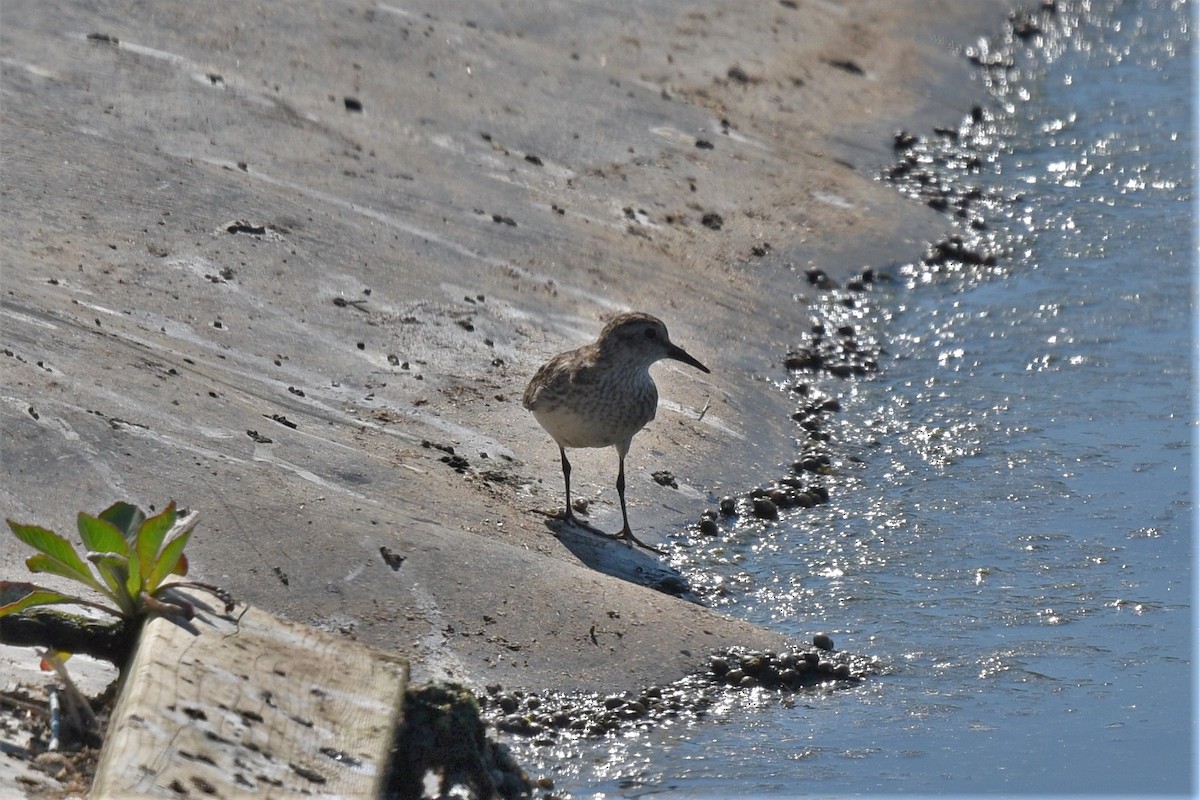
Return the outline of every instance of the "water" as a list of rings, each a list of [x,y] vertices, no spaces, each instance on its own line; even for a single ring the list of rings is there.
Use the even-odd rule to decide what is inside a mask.
[[[765,530],[734,530],[685,565],[696,576],[718,576],[731,588],[722,610],[803,637],[826,629],[843,649],[880,656],[887,673],[847,690],[801,694],[788,701],[768,692],[732,699],[701,724],[520,754],[576,797],[699,796],[723,797],[866,794],[1188,794],[1196,788],[1195,644],[1194,367],[1195,53],[1189,4],[1158,2],[1099,4],[1087,14],[1062,11],[1073,31],[1043,50],[1018,56],[1020,75],[996,91],[1006,135],[982,178],[1001,194],[1022,196],[991,223],[1005,229],[1013,248],[994,268],[934,272],[919,266],[904,269],[868,320],[887,347],[880,376],[838,387],[844,406],[832,429],[841,459],[832,502]]]

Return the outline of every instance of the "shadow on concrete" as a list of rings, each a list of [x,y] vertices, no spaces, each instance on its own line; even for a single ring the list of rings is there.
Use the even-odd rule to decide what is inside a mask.
[[[631,547],[625,541],[609,538],[600,530],[587,525],[569,522],[561,519],[547,519],[546,525],[561,543],[586,566],[599,572],[699,604],[700,600],[693,592],[686,578],[659,555],[639,547]]]

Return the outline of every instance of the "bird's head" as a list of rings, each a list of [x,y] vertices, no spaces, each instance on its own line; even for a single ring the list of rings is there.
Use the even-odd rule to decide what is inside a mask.
[[[706,373],[711,372],[708,368],[681,348],[671,342],[665,324],[659,319],[649,314],[638,312],[632,312],[618,316],[608,323],[601,334],[598,343],[602,353],[616,357],[640,360],[647,366],[663,358],[670,358],[690,365]]]

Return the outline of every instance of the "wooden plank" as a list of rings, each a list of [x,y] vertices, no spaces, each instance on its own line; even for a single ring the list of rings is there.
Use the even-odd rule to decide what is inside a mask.
[[[158,797],[232,797],[250,794],[262,797],[379,797],[399,721],[408,673],[407,661],[307,627],[283,621],[249,607],[238,621],[198,616],[192,631],[166,619],[153,619],[145,627],[127,680],[110,723],[91,795],[98,798]]]

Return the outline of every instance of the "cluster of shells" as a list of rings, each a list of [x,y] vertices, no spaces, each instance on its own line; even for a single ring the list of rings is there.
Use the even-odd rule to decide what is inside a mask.
[[[828,489],[798,474],[783,477],[765,487],[756,487],[742,497],[724,496],[720,501],[717,509],[708,509],[702,512],[698,527],[699,532],[707,536],[716,536],[721,530],[719,521],[735,522],[740,517],[750,517],[761,520],[774,520],[778,518],[781,510],[796,508],[810,508],[827,502],[829,498]],[[815,473],[829,466],[829,458],[813,457],[812,464]],[[797,462],[793,469],[802,470],[801,462]]]
[[[796,690],[833,681],[860,682],[874,667],[874,662],[834,651],[832,640],[826,634],[817,634],[812,648],[779,652],[735,650],[712,656],[708,669],[712,679],[740,689],[763,688]]]
[[[721,531],[721,522],[734,523],[741,517],[769,521],[778,519],[781,511],[794,508],[811,508],[829,501],[829,491],[820,479],[833,473],[833,463],[826,446],[830,439],[826,423],[827,416],[842,410],[840,399],[818,389],[805,380],[798,380],[789,386],[799,406],[791,416],[801,430],[801,455],[791,466],[791,473],[766,486],[756,487],[741,497],[727,496],[721,498],[717,507],[703,512],[697,528],[705,536],[715,536]],[[875,370],[877,366],[878,344],[849,324],[831,325],[818,321],[812,324],[807,341],[789,353],[784,363],[791,372],[822,372],[839,377],[859,376]],[[869,283],[875,280],[874,272],[865,270],[861,279]]]
[[[828,635],[817,634],[811,647],[774,652],[732,648],[713,654],[704,670],[666,687],[652,687],[642,691],[605,695],[591,694],[531,693],[504,690],[499,686],[489,686],[478,702],[485,716],[497,730],[532,738],[535,744],[550,745],[562,737],[597,737],[635,728],[649,728],[672,721],[701,719],[721,699],[754,688],[787,694],[812,687],[836,688],[855,684],[879,669],[875,659],[835,651]]]
[[[840,378],[860,377],[878,370],[878,349],[869,341],[863,341],[859,331],[853,324],[848,323],[832,325],[818,319],[811,326],[807,341],[789,351],[784,360],[784,366],[791,372],[825,373]],[[874,270],[866,269],[859,281],[870,275],[870,280],[863,288],[876,280]],[[842,303],[852,303],[856,309],[861,302],[851,295],[846,295]]]
[[[977,107],[958,129],[936,129],[934,138],[918,137],[903,131],[896,134],[893,145],[900,159],[884,173],[884,177],[906,193],[922,200],[933,209],[952,215],[964,223],[962,232],[949,235],[928,245],[920,261],[926,273],[949,272],[962,269],[993,269],[1008,248],[1005,239],[990,232],[985,218],[997,208],[1018,201],[1020,197],[1006,197],[972,184],[967,176],[980,171],[986,157],[981,151],[983,132],[993,133],[982,110]]]
[[[963,270],[994,269],[1013,246],[1008,237],[990,232],[987,218],[996,216],[999,211],[1020,201],[1020,196],[1001,193],[981,185],[976,178],[997,156],[998,143],[1006,138],[995,116],[981,106],[975,106],[957,126],[937,127],[928,135],[918,135],[902,129],[893,136],[893,147],[897,160],[882,172],[882,178],[894,184],[901,191],[962,222],[962,230],[930,245],[923,254],[922,265],[926,272],[935,273]],[[1009,71],[1014,67],[1009,54],[1002,50],[978,55],[972,59],[985,70],[985,77],[997,95],[1003,96]],[[1053,26],[1054,9],[1051,2],[1038,13],[1017,14],[1010,20],[1013,39],[1024,39],[1041,33],[1044,27]]]

